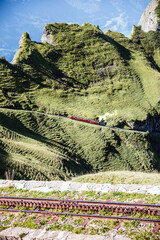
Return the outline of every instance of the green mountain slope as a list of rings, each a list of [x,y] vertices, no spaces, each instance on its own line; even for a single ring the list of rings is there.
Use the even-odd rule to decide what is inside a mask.
[[[4,172],[8,168],[14,168],[16,173],[16,178],[35,179],[40,180],[67,179],[73,176],[90,172],[94,172],[106,170],[124,169],[129,170],[151,171],[158,168],[157,159],[153,154],[151,146],[148,142],[148,134],[144,133],[119,131],[115,131],[99,126],[92,125],[58,117],[46,116],[42,114],[16,111],[14,110],[1,110],[0,117],[1,131],[0,175],[3,176]]]
[[[75,24],[60,24],[56,23],[46,25],[46,31],[49,31],[52,35],[55,45],[32,42],[26,32],[23,36],[23,42],[15,64],[11,65],[1,60],[2,88],[5,84],[5,93],[1,101],[1,106],[20,104],[21,108],[31,109],[36,105],[40,110],[44,109],[52,113],[71,114],[79,114],[83,116],[92,118],[103,115],[107,112],[112,113],[117,110],[117,116],[115,120],[119,121],[124,120],[143,120],[147,118],[148,113],[152,112],[153,108],[159,113],[159,109],[158,105],[160,98],[159,89],[159,78],[160,78],[157,59],[159,55],[159,48],[156,43],[152,48],[152,59],[151,52],[147,54],[147,49],[142,48],[147,44],[142,44],[145,32],[140,34],[136,28],[131,41],[120,33],[108,32],[105,34],[95,26],[86,23],[82,27]],[[15,89],[11,85],[15,85],[21,90]],[[142,37],[141,43],[136,39]],[[12,98],[12,91],[14,91],[14,98]],[[153,56],[155,59],[153,67]],[[147,41],[150,43],[150,37]],[[18,84],[14,82],[17,79]],[[153,51],[154,46],[156,51]],[[17,91],[15,96],[15,90]]]
[[[100,170],[111,170],[122,169],[147,171],[159,168],[159,158],[155,153],[155,138],[143,133],[114,131],[107,128],[99,127],[77,122],[67,119],[39,114],[35,111],[53,114],[69,116],[71,114],[94,119],[103,116],[107,121],[107,126],[115,126],[153,131],[152,123],[156,121],[155,131],[160,131],[159,119],[160,107],[160,73],[159,50],[160,32],[153,32],[145,33],[135,27],[131,40],[122,34],[110,31],[103,33],[99,28],[87,23],[82,26],[75,24],[56,23],[46,25],[44,33],[45,37],[51,40],[52,44],[32,42],[28,34],[24,32],[19,49],[14,59],[14,64],[8,63],[4,58],[0,59],[0,108],[31,110],[36,112],[27,112],[7,110],[0,110],[0,146],[1,150],[0,157],[1,171],[0,175],[3,176],[6,169],[10,167],[16,169],[16,178],[39,179],[66,179],[72,176],[89,172],[96,172]]]

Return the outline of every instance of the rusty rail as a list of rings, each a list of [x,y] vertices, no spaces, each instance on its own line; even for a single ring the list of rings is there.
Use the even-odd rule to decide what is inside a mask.
[[[156,204],[157,205],[150,204],[128,203],[115,202],[111,202],[103,201],[104,202],[96,201],[85,201],[79,200],[57,199],[37,198],[33,198],[9,197],[5,197],[1,196],[0,199],[0,205],[13,207],[17,206],[24,207],[30,207],[51,209],[76,210],[80,210],[87,211],[91,210],[95,213],[99,212],[101,210],[109,211],[119,213],[131,214],[132,213],[138,213],[152,215],[160,216],[160,205]]]
[[[141,218],[131,217],[130,218],[130,214],[135,213],[139,213],[143,214],[160,216],[160,205],[132,203],[124,203],[112,202],[86,201],[78,200],[58,199],[35,198],[8,197],[0,196],[0,206],[9,206],[11,209],[0,209],[0,213],[7,212],[13,213],[17,213],[22,212],[28,214],[34,214],[49,215],[58,217],[62,215],[69,216],[76,218],[81,217],[87,220],[86,221],[94,219],[97,220],[110,220],[129,221],[133,221],[133,220],[142,222],[147,223],[152,223],[155,225],[153,229],[154,234],[160,230],[160,219]],[[65,212],[72,209],[82,210],[83,212],[91,210],[95,214],[87,214],[89,213],[84,214],[78,213],[79,214]],[[105,210],[107,215],[107,211],[115,212],[117,215],[110,216],[97,214],[100,210]],[[13,209],[17,206],[22,207],[35,207],[36,210],[31,210]],[[48,209],[61,209],[64,211],[62,212],[45,211]],[[126,216],[122,216],[118,215],[119,214],[126,214]],[[41,209],[41,207],[45,209],[43,212]]]
[[[63,215],[67,216],[71,216],[77,218],[81,217],[87,219],[104,220],[108,220],[106,219],[112,220],[116,220],[131,221],[135,220],[137,221],[151,223],[159,224],[160,226],[160,219],[156,219],[138,218],[131,217],[115,216],[100,215],[92,214],[79,214],[64,212],[61,213],[57,212],[44,211],[30,210],[26,210],[8,209],[0,209],[0,212],[5,212],[18,213],[20,212],[30,214],[37,214],[46,215],[59,216]]]

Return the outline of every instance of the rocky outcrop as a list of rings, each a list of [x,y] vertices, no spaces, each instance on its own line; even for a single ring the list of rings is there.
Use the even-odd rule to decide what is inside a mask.
[[[156,14],[155,13],[155,9],[158,5],[158,4],[160,1],[158,0],[152,0],[143,13],[140,20],[138,24],[144,32],[155,31],[158,29],[159,31],[160,26],[158,22],[158,19]]]
[[[149,131],[150,133],[153,132],[159,132],[160,134],[160,115],[155,115],[157,116],[148,116],[146,120],[144,121],[127,122],[126,122],[128,126],[135,130],[142,131]]]
[[[44,44],[46,42],[54,46],[55,45],[57,44],[53,41],[53,36],[52,35],[49,31],[49,29],[48,31],[45,27],[43,33],[41,40]]]

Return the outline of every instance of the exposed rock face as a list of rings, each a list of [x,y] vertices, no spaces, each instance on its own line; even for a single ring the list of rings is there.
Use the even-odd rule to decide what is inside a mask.
[[[132,128],[132,129],[142,131],[149,131],[150,133],[153,132],[159,132],[160,134],[160,115],[158,115],[153,117],[152,116],[148,116],[148,118],[144,121],[126,122],[128,123],[126,124]]]
[[[46,42],[54,46],[55,45],[57,44],[53,41],[52,35],[49,31],[49,29],[48,31],[45,27],[43,33],[41,40],[44,44]]]
[[[155,13],[155,9],[160,1],[158,0],[152,0],[145,10],[141,17],[141,18],[138,25],[142,27],[141,28],[144,32],[155,31],[160,29],[160,24],[158,23],[158,19]]]

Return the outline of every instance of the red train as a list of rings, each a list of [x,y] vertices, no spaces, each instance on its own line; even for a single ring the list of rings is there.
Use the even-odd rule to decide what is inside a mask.
[[[71,115],[69,118],[71,119],[80,121],[92,124],[106,126],[106,122],[102,121],[100,122],[93,120],[80,117]]]

